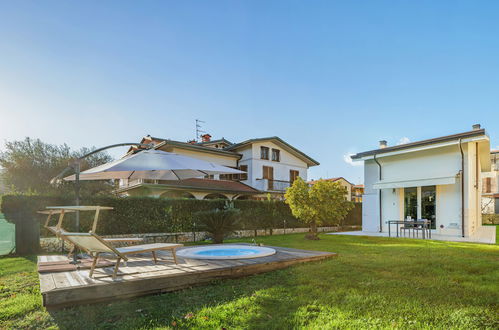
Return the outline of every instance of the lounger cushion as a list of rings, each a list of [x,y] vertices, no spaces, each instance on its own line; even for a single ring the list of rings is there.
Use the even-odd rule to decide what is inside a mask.
[[[153,244],[147,244],[131,246],[126,247],[116,248],[117,251],[123,254],[130,254],[160,250],[172,249],[184,246],[181,244],[159,243],[155,243]]]

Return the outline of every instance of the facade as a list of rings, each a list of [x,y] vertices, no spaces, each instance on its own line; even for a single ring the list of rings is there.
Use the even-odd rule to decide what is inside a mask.
[[[352,201],[353,187],[355,186],[343,177],[336,177],[338,178],[320,179],[321,180],[329,181],[333,182],[337,182],[342,186],[346,188],[346,198],[348,201]],[[312,180],[307,183],[311,185],[320,180]]]
[[[233,143],[223,138],[218,140],[211,140],[210,134],[204,134],[201,142],[192,141],[183,142],[147,136],[142,139],[141,143],[154,145],[154,148],[212,162],[229,167],[240,169],[247,173],[235,175],[220,175],[209,177],[175,181],[155,180],[137,180],[131,181],[121,180],[117,191],[118,195],[129,196],[180,197],[203,199],[212,198],[243,199],[263,199],[270,195],[273,198],[282,199],[285,191],[298,176],[306,180],[309,167],[319,165],[319,163],[294,147],[277,137],[253,139],[238,143]],[[129,152],[134,152],[136,148],[131,148]]]
[[[363,232],[388,232],[388,220],[416,219],[427,219],[432,221],[433,234],[451,237],[470,238],[477,236],[483,236],[495,241],[495,228],[482,226],[481,211],[482,172],[490,172],[490,139],[479,125],[473,125],[473,131],[390,147],[386,147],[386,141],[380,141],[380,148],[354,155],[351,159],[364,162],[365,191],[363,197]]]
[[[482,214],[499,214],[499,150],[494,150],[490,152],[491,164],[491,171],[489,172],[482,173]]]

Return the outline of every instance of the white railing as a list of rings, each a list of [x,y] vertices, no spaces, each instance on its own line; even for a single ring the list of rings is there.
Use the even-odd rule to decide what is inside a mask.
[[[290,187],[291,183],[289,181],[277,180],[265,179],[261,178],[263,179],[257,179],[257,184],[255,188],[262,191],[269,191],[282,192],[286,191],[286,189]]]

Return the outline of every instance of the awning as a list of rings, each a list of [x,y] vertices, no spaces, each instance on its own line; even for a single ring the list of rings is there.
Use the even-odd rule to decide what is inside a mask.
[[[416,179],[404,180],[382,180],[377,182],[373,184],[373,188],[376,189],[397,188],[414,187],[422,186],[441,185],[456,184],[456,175],[451,176],[431,178]]]

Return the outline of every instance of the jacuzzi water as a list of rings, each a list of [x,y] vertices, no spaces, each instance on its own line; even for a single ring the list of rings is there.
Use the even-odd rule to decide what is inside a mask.
[[[217,245],[213,246],[209,246],[195,247],[182,249],[177,252],[177,256],[193,259],[241,259],[262,257],[272,255],[276,253],[274,249],[265,247],[238,245]]]

